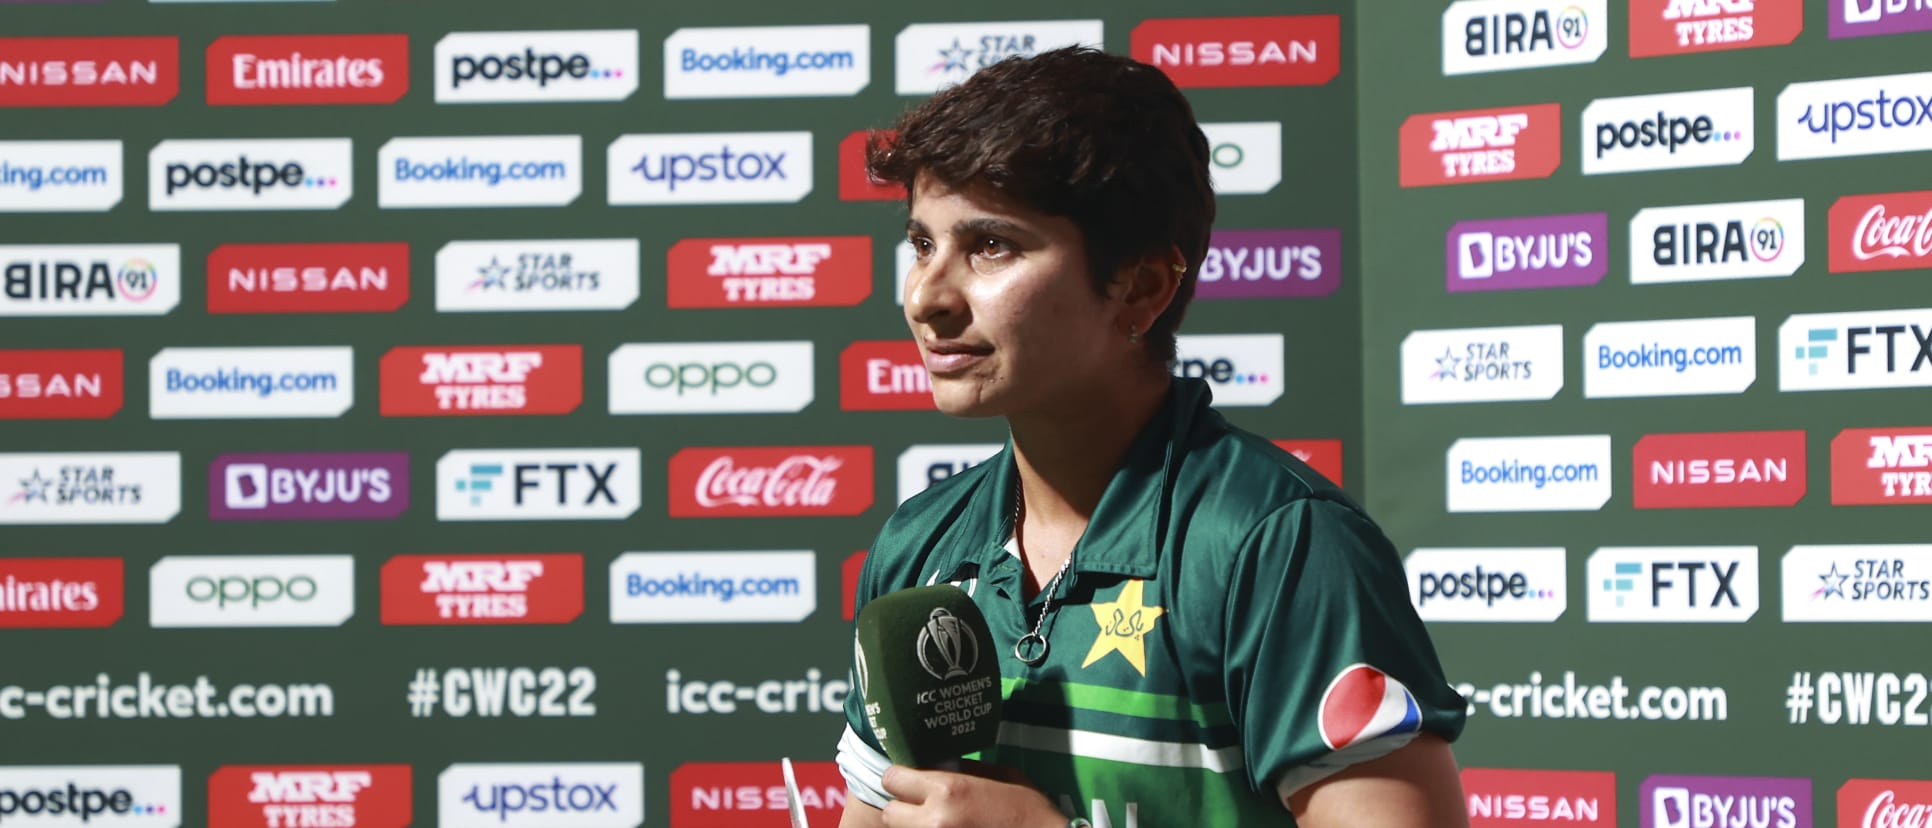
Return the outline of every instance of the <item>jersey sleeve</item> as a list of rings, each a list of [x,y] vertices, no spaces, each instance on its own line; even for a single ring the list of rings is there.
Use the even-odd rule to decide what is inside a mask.
[[[847,784],[849,796],[881,810],[891,799],[883,788],[882,777],[890,762],[873,733],[864,710],[864,702],[857,675],[855,657],[854,668],[848,676],[850,689],[846,695],[844,707],[847,724],[837,744],[837,763]],[[854,617],[868,602],[883,593],[879,586],[879,569],[884,565],[877,551],[883,548],[876,540],[864,563],[855,590]]]
[[[1244,749],[1250,784],[1258,791],[1276,790],[1284,797],[1349,766],[1385,756],[1427,730],[1454,742],[1465,724],[1466,702],[1448,683],[1429,636],[1411,604],[1406,578],[1396,549],[1376,525],[1352,506],[1326,499],[1304,498],[1277,509],[1250,531],[1233,564],[1225,616],[1224,685]]]

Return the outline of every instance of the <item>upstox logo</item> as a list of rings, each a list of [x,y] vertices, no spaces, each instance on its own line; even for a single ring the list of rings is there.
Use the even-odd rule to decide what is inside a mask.
[[[812,134],[806,131],[772,132],[623,135],[609,145],[607,153],[608,198],[610,205],[710,204],[739,203],[797,203],[813,190]]]
[[[256,210],[333,210],[342,207],[352,196],[352,139],[165,140],[148,153],[150,211]]]
[[[1280,334],[1235,334],[1231,335],[1182,335],[1177,337],[1177,357],[1173,370],[1176,376],[1206,380],[1211,385],[1216,404],[1233,407],[1269,405],[1281,397],[1285,389],[1284,364],[1284,337]]]
[[[1442,71],[1445,76],[1594,63],[1604,54],[1608,44],[1607,0],[1459,0],[1442,14]]]
[[[1447,451],[1447,507],[1450,512],[1586,511],[1600,510],[1611,494],[1611,438],[1606,435],[1491,438],[1466,438],[1456,441]]]
[[[565,206],[575,201],[582,192],[582,138],[577,135],[396,138],[383,145],[378,157],[378,203],[382,209],[444,207],[528,207]]]
[[[1585,333],[1583,360],[1584,397],[1589,398],[1669,396],[1742,393],[1756,381],[1756,318],[1736,317],[1599,323]]]
[[[1754,151],[1754,87],[1734,88],[1592,100],[1582,113],[1580,134],[1582,175],[1591,175],[1731,165],[1742,163]]]
[[[1630,276],[1632,284],[1651,284],[1792,276],[1805,262],[1804,199],[1778,200],[1645,208],[1637,213],[1630,222]]]
[[[443,103],[585,102],[626,100],[637,90],[638,38],[636,30],[585,30],[571,31],[456,32],[443,37],[435,47],[436,102]]]
[[[1778,159],[1791,160],[1932,151],[1932,71],[1790,84],[1777,97]]]
[[[1280,122],[1250,122],[1246,123],[1204,123],[1200,125],[1208,140],[1210,151],[1210,180],[1217,195],[1264,194],[1270,192],[1280,183],[1282,174],[1282,126]]]
[[[1806,391],[1920,387],[1932,386],[1932,307],[1861,312],[1791,315],[1779,328],[1780,391]]]

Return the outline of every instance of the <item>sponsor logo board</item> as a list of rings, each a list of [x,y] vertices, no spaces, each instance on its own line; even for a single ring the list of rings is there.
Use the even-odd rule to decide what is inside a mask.
[[[837,146],[839,178],[839,200],[844,201],[904,201],[909,196],[905,188],[895,183],[884,183],[872,178],[867,169],[866,156],[866,144],[874,130],[864,129],[849,133]],[[875,130],[889,139],[896,134],[890,130]]]
[[[94,140],[90,141],[0,141],[0,213],[44,213],[107,212],[123,201],[125,186],[123,141],[118,140]]]
[[[410,290],[409,244],[399,243],[227,244],[216,247],[208,256],[207,307],[209,314],[293,313],[384,313],[398,310],[408,301]]]
[[[409,43],[405,34],[222,36],[213,41],[206,49],[206,97],[209,105],[274,105],[391,104],[399,100],[409,88]]]
[[[1803,430],[1665,434],[1647,434],[1634,445],[1632,465],[1632,506],[1637,509],[1690,508],[1783,507],[1795,505],[1806,493],[1806,436]]]
[[[1412,115],[1404,121],[1399,130],[1399,168],[1402,188],[1546,178],[1553,174],[1561,160],[1561,105],[1550,103]]]
[[[162,524],[171,521],[180,510],[180,454],[172,452],[92,453],[22,453],[0,454],[0,524],[27,525],[76,524]]]
[[[830,236],[826,237],[688,238],[673,244],[667,255],[667,305],[672,308],[724,308],[766,306],[855,306],[871,295],[872,238],[863,236]]]
[[[1914,780],[1882,780],[1853,778],[1839,788],[1837,795],[1838,826],[1865,828],[1907,828],[1911,823],[1932,814],[1932,781]],[[1860,0],[1845,0],[1848,6]],[[1885,0],[1868,0],[1875,4]]]
[[[609,571],[611,624],[797,622],[809,617],[816,607],[816,559],[811,551],[709,552],[628,552],[614,560]]]
[[[1780,391],[1803,391],[1897,388],[1932,386],[1932,308],[1816,314],[1795,314],[1779,327]]]
[[[1195,299],[1316,298],[1330,295],[1339,287],[1342,276],[1342,231],[1338,228],[1315,229],[1235,230],[1214,231],[1198,274]]]
[[[582,192],[582,137],[577,135],[542,136],[481,136],[393,138],[380,147],[378,161],[378,204],[383,209],[449,207],[537,207],[570,205]]]
[[[1412,331],[1401,343],[1402,377],[1402,400],[1404,405],[1523,400],[1550,400],[1564,385],[1563,333],[1561,324],[1529,326]]]
[[[1834,203],[1828,212],[1829,270],[1834,273],[1932,268],[1932,191],[1843,196]]]
[[[1337,486],[1343,485],[1343,445],[1340,439],[1277,439],[1270,442],[1289,453]]]
[[[0,628],[103,628],[112,626],[122,617],[125,606],[124,560],[117,557],[9,558],[0,558]]]
[[[1876,545],[1794,545],[1782,559],[1782,609],[1784,622],[1872,622],[1917,623],[1932,622],[1932,545],[1884,544]]]
[[[1632,284],[1651,284],[1792,276],[1805,262],[1804,199],[1780,200],[1647,208],[1639,211],[1630,221],[1630,276]]]
[[[165,105],[177,97],[180,81],[179,38],[171,37],[0,37],[0,107],[104,107]]]
[[[1932,503],[1932,427],[1847,429],[1839,432],[1831,444],[1831,500],[1834,505],[1886,505]]]
[[[402,452],[365,453],[327,452],[287,454],[226,454],[216,457],[209,470],[209,505],[211,521],[316,520],[387,520],[399,517],[409,508],[409,455]]]
[[[1584,397],[1589,398],[1645,397],[1744,393],[1756,381],[1756,317],[1736,317],[1597,323],[1584,336]]]
[[[1831,39],[1932,31],[1932,7],[1918,0],[1832,0],[1828,4],[1828,34]]]
[[[1341,58],[1341,23],[1339,14],[1151,19],[1141,22],[1130,32],[1130,53],[1134,59],[1162,70],[1180,88],[1315,86],[1327,84],[1339,74]]]
[[[539,554],[404,555],[393,556],[381,569],[382,624],[394,625],[566,624],[581,616],[584,600],[583,556],[579,554],[549,553]]]
[[[1466,768],[1461,771],[1461,781],[1466,794],[1471,828],[1517,828],[1523,824],[1547,822],[1602,828],[1618,826],[1616,776],[1609,772]]]
[[[640,242],[636,239],[555,239],[547,240],[452,241],[436,253],[436,303],[438,312],[541,311],[627,310],[638,298],[640,281]]]
[[[1422,620],[1434,622],[1551,622],[1561,617],[1567,608],[1567,569],[1564,548],[1416,548],[1405,561],[1412,600]]]
[[[1004,443],[978,443],[974,444],[930,444],[912,445],[897,457],[897,503],[901,504],[935,484],[984,461],[999,453],[1004,447]]]
[[[1459,0],[1444,10],[1441,23],[1442,73],[1446,76],[1596,63],[1608,46],[1607,0]]]
[[[1589,587],[1588,612],[1589,622],[1684,623],[1741,623],[1749,620],[1759,610],[1759,577],[1758,548],[1753,546],[1695,546],[1687,547],[1602,547],[1593,552],[1585,565]]]
[[[1210,179],[1216,195],[1265,194],[1273,191],[1282,180],[1282,123],[1277,121],[1265,122],[1217,123],[1199,124],[1209,143]]]
[[[437,776],[438,824],[441,828],[636,828],[644,823],[644,769],[641,763],[570,763],[548,764],[464,763],[449,766]]]
[[[670,458],[670,517],[852,516],[863,513],[874,502],[873,448],[868,445],[714,448],[684,448]]]
[[[583,384],[582,345],[490,345],[399,347],[391,349],[380,361],[382,417],[510,415],[561,415],[575,411],[582,402]]]
[[[920,23],[907,26],[894,37],[895,92],[899,95],[929,95],[966,79],[978,70],[1009,57],[1023,57],[1063,47],[1083,45],[1103,49],[1103,22],[1097,19],[1079,20],[979,22],[967,23]]]
[[[149,360],[150,416],[154,419],[218,419],[337,418],[347,412],[354,402],[353,348],[349,347],[267,347],[263,348],[164,348]]]
[[[638,33],[634,30],[608,30],[453,32],[440,39],[434,48],[436,100],[439,104],[472,104],[623,101],[636,91],[638,80]]]
[[[1611,495],[1611,438],[1607,435],[1560,436],[1458,439],[1446,452],[1448,512],[1594,511],[1602,508]]]
[[[1446,235],[1447,288],[1449,292],[1489,291],[1597,285],[1607,272],[1607,213],[1591,213],[1464,221],[1453,224]]]
[[[1786,45],[1794,41],[1803,29],[1803,12],[1801,0],[1633,0],[1630,11],[1630,56],[1637,58]]]
[[[609,414],[639,414],[795,413],[814,401],[814,347],[811,341],[625,344],[613,351],[609,358]]]
[[[22,245],[0,246],[0,316],[155,316],[169,314],[180,302],[182,273],[179,244],[110,244],[106,245]]]
[[[664,96],[667,100],[853,96],[867,87],[871,78],[870,29],[868,25],[841,25],[681,28],[673,32],[663,43]]]
[[[560,448],[451,450],[437,462],[437,518],[442,521],[621,520],[633,515],[641,505],[641,452],[634,448]]]
[[[344,825],[359,828],[405,828],[412,823],[412,768],[407,764],[382,765],[325,765],[223,766],[210,776],[208,784],[208,824],[246,828],[283,828],[294,825]]]
[[[672,824],[680,828],[738,828],[756,819],[759,824],[785,824],[790,801],[780,762],[698,763],[684,763],[670,774]],[[847,805],[847,788],[836,762],[792,762],[799,791],[798,799],[809,824],[817,828],[834,826]]]
[[[853,342],[840,353],[840,410],[936,410],[929,374],[916,343],[908,339]]]
[[[809,131],[786,132],[760,132],[620,135],[607,149],[607,192],[610,205],[797,203],[813,190],[812,135]]]
[[[24,814],[24,825],[77,826],[105,826],[109,828],[180,828],[183,798],[180,766],[153,765],[108,765],[30,766],[0,766],[0,803],[13,803],[13,808],[5,815],[12,825]],[[27,812],[23,806],[41,802],[40,813]]]
[[[245,627],[341,627],[355,612],[354,564],[352,555],[225,556],[164,556],[150,568],[150,626],[158,628]]]
[[[1688,776],[1655,775],[1645,778],[1639,789],[1641,828],[1696,828],[1755,823],[1792,828],[1812,828],[1812,781],[1807,778]]]
[[[347,203],[353,194],[352,138],[334,139],[163,140],[148,153],[149,210],[157,211],[282,210],[337,210]]]
[[[1779,161],[1889,154],[1932,150],[1932,72],[1910,73],[1787,84],[1777,97],[1777,140]]]
[[[1217,405],[1229,407],[1257,407],[1270,405],[1285,392],[1285,340],[1283,334],[1202,334],[1177,336],[1177,358],[1172,369],[1176,376],[1205,380],[1209,385]]]
[[[1580,135],[1581,174],[1592,175],[1738,165],[1754,152],[1755,87],[1744,87],[1595,99],[1582,111]]]
[[[0,420],[35,419],[108,419],[118,412],[123,405],[124,381],[123,352],[118,349],[87,349],[83,350],[0,350]]]

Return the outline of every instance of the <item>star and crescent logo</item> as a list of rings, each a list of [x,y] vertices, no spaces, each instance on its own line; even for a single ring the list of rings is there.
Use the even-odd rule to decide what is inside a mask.
[[[1113,602],[1095,602],[1092,606],[1098,630],[1095,640],[1082,665],[1083,669],[1096,663],[1109,654],[1117,652],[1142,676],[1146,676],[1145,637],[1165,612],[1164,608],[1145,605],[1145,580],[1135,579],[1127,581]]]

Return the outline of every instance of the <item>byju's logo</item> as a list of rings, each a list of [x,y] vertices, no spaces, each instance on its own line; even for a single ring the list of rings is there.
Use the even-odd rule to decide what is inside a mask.
[[[782,26],[677,29],[662,44],[666,100],[724,98],[808,97],[851,96],[863,90],[871,82],[870,26],[852,25]]]
[[[674,308],[715,308],[769,306],[854,306],[871,295],[872,239],[863,235],[824,237],[722,238],[682,239],[671,247],[667,257],[667,306]]]
[[[1523,106],[1412,115],[1400,126],[1400,182],[1404,188],[1550,177],[1561,161],[1560,105],[1552,103]]]
[[[1270,192],[1280,183],[1282,159],[1281,122],[1248,122],[1244,123],[1204,123],[1199,125],[1209,141],[1210,180],[1217,195],[1262,194]]]
[[[46,525],[51,524],[163,524],[177,516],[180,505],[180,454],[172,452],[143,452],[139,453],[37,453],[0,454],[0,524]]]
[[[1421,619],[1434,622],[1552,622],[1562,616],[1567,608],[1567,570],[1564,548],[1416,549],[1405,561],[1412,600]]]
[[[609,567],[611,623],[787,623],[805,620],[816,608],[816,559],[811,551],[772,551],[764,552],[632,552],[621,555]]]
[[[1932,545],[1895,544],[1891,545],[1843,545],[1793,546],[1782,561],[1782,596],[1783,620],[1787,622],[1932,622]]]
[[[1758,548],[1754,546],[1704,546],[1696,547],[1602,547],[1587,560],[1588,614],[1590,622],[1745,623],[1759,609],[1759,579]]]
[[[153,211],[255,210],[335,210],[347,203],[353,192],[352,139],[165,140],[149,152],[149,209]]]
[[[1807,391],[1919,387],[1932,386],[1932,307],[1862,312],[1792,315],[1780,327],[1780,391]]]
[[[1778,154],[1779,161],[1927,151],[1932,149],[1932,72],[1914,73],[1789,84],[1777,98]]]
[[[1803,29],[1803,12],[1801,0],[1633,0],[1630,11],[1630,56],[1636,58],[1785,45],[1791,43]]]
[[[180,766],[125,766],[103,765],[63,766],[15,766],[0,767],[0,816],[11,825],[89,826],[98,824],[112,828],[179,828],[183,816]]]
[[[1743,393],[1756,379],[1756,318],[1746,317],[1599,323],[1586,332],[1584,339],[1584,394],[1586,398],[1670,396]]]
[[[1004,443],[976,444],[913,445],[897,458],[897,503],[901,504],[935,484],[990,458],[1003,449]]]
[[[211,520],[392,520],[406,511],[409,503],[409,458],[405,452],[365,453],[330,452],[297,454],[225,454],[216,458],[209,471],[210,516]]]
[[[402,34],[326,35],[228,36],[217,38],[206,50],[206,97],[210,105],[246,105],[389,104],[398,101],[409,88],[408,37]]]
[[[1232,407],[1256,407],[1269,405],[1282,396],[1285,390],[1284,355],[1285,342],[1282,334],[1234,334],[1230,335],[1181,335],[1177,337],[1177,357],[1173,370],[1176,376],[1206,380],[1210,385],[1217,404]]]
[[[354,403],[353,349],[349,347],[311,347],[307,348],[169,348],[159,351],[149,362],[150,417],[160,419],[335,418],[344,415]]]
[[[1641,828],[1712,828],[1716,826],[1759,825],[1781,828],[1812,828],[1812,781],[1806,778],[1728,777],[1706,776],[1649,776],[1640,786]]]
[[[412,821],[412,768],[407,765],[293,765],[289,766],[224,766],[211,775],[208,784],[209,825],[269,828],[294,825],[351,825],[360,828],[406,828]]]
[[[1754,87],[1741,87],[1690,92],[1596,99],[1584,109],[1581,119],[1581,172],[1585,175],[1736,165],[1748,158],[1754,150]]]
[[[576,135],[536,136],[394,138],[382,145],[378,161],[379,206],[384,209],[442,207],[529,207],[564,206],[576,201],[582,190],[582,138]]]
[[[179,245],[28,245],[0,246],[0,316],[83,316],[166,315],[179,304],[182,274]]]
[[[446,244],[436,254],[436,303],[438,312],[622,310],[631,306],[638,298],[640,278],[639,242],[635,239],[561,239],[553,240],[457,241]]]
[[[1341,58],[1341,24],[1339,15],[1314,15],[1151,19],[1138,24],[1130,33],[1130,51],[1134,59],[1162,70],[1179,88],[1323,85],[1339,73]]]
[[[638,81],[638,36],[636,30],[454,32],[440,39],[435,47],[436,97],[437,103],[484,103],[622,101],[634,94]]]
[[[355,613],[354,563],[351,555],[249,556],[167,556],[150,567],[150,626],[157,628],[246,627],[340,627]]]
[[[1458,439],[1446,452],[1446,503],[1449,512],[1594,511],[1602,508],[1611,494],[1611,438],[1606,435]]]
[[[1784,507],[1794,505],[1806,494],[1806,437],[1802,430],[1780,431],[1644,435],[1632,449],[1633,507],[1639,509],[1688,508]]]
[[[1412,331],[1401,343],[1402,400],[1404,405],[1443,403],[1552,399],[1565,383],[1562,325]]]
[[[179,40],[175,37],[123,37],[0,38],[0,107],[162,106],[176,97],[179,87]]]
[[[571,413],[581,404],[583,383],[582,345],[508,345],[397,347],[386,353],[381,362],[381,416],[552,415]]]
[[[1832,205],[1828,215],[1829,269],[1832,273],[1932,268],[1932,190],[1894,193],[1844,196]]]
[[[641,504],[641,452],[637,449],[560,449],[456,450],[446,453],[437,463],[438,520],[447,521],[586,520],[622,520],[635,513]]]
[[[965,79],[978,70],[1009,57],[1024,57],[1063,47],[1082,45],[1104,49],[1102,20],[1062,20],[958,23],[952,24],[912,24],[895,36],[895,88],[898,95],[929,95]]]
[[[319,243],[315,244],[230,244],[217,247],[208,257],[208,312],[212,314],[394,312],[407,301],[410,291],[409,247],[407,243]]]
[[[506,555],[402,555],[391,558],[381,569],[383,625],[563,624],[573,621],[582,614],[584,598],[583,557],[579,554],[514,554]]]
[[[31,419],[107,419],[119,411],[123,400],[123,353],[120,349],[36,350],[0,350],[0,420]]]
[[[1595,63],[1607,49],[1608,14],[1605,0],[1461,0],[1450,5],[1442,14],[1442,71],[1445,76]]]
[[[618,347],[609,357],[609,414],[790,413],[802,410],[814,400],[813,342],[807,341],[676,343],[629,344]]]
[[[1880,429],[1847,429],[1837,435],[1831,443],[1832,482],[1832,504],[1837,505],[1883,505],[1932,503],[1932,427]]]
[[[929,373],[916,344],[909,339],[855,342],[844,349],[840,356],[840,410],[935,410]]]
[[[125,605],[124,562],[122,558],[0,558],[0,628],[104,628],[112,626],[122,617]]]
[[[762,203],[797,203],[813,190],[812,137],[810,131],[783,132],[709,133],[619,136],[607,149],[608,203],[614,205]]]
[[[562,764],[454,764],[438,775],[438,825],[444,828],[634,828],[644,823],[644,769],[640,763],[566,763]]]
[[[1917,0],[1832,0],[1828,4],[1829,35],[1831,39],[1928,31],[1932,31],[1932,6]]]
[[[1804,263],[1806,242],[1803,199],[1780,200],[1647,208],[1639,211],[1630,221],[1630,277],[1633,285],[1791,276]]]
[[[1607,272],[1607,213],[1589,213],[1456,222],[1448,231],[1445,259],[1448,264],[1446,286],[1449,292],[1485,291],[1597,285]]]
[[[118,140],[91,141],[0,141],[0,213],[79,212],[105,212],[120,204],[124,195],[123,142]]]
[[[1330,295],[1340,286],[1342,271],[1342,233],[1340,229],[1220,230],[1211,235],[1209,247],[1199,271],[1195,299],[1314,298]]]

